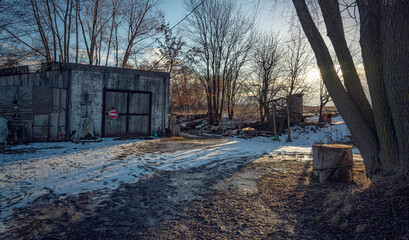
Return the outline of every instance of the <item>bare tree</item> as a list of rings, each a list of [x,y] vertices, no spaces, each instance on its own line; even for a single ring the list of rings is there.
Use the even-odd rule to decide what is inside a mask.
[[[53,61],[68,62],[70,53],[70,45],[72,21],[72,15],[74,7],[74,0],[30,0],[32,15],[34,21],[36,25],[37,31],[41,39],[42,46],[44,50],[43,54],[48,62]]]
[[[114,47],[118,45],[118,28],[120,24],[122,19],[121,14],[122,16],[123,3],[122,5],[123,1],[121,0],[112,0],[111,3],[112,8],[112,12],[111,25],[109,31],[109,36],[107,42],[108,46],[107,47],[105,65],[107,66],[109,62],[109,58],[111,51],[111,45],[113,45],[115,50],[116,50],[116,56],[118,55],[118,51],[119,51],[118,47]],[[118,59],[116,62],[116,67],[118,64]]]
[[[248,52],[248,44],[245,40],[251,33],[254,21],[250,18],[240,13],[236,2],[231,0],[218,1],[214,0],[203,1],[197,0],[186,0],[187,9],[194,11],[188,21],[187,30],[187,34],[191,40],[192,48],[196,54],[195,68],[206,93],[209,121],[211,122],[219,120],[221,118],[228,91],[230,92],[230,101],[234,100],[234,96],[237,91],[236,87],[237,79],[239,79],[239,73]]]
[[[3,51],[6,58],[14,57],[18,53],[24,58],[33,57],[32,60],[49,62],[53,61],[82,63],[87,63],[91,65],[104,65],[127,66],[131,56],[147,50],[141,43],[147,39],[162,31],[163,21],[163,16],[158,7],[161,0],[35,0],[1,0],[0,9],[0,55]],[[114,61],[110,60],[114,54]]]
[[[112,11],[107,0],[96,0],[94,1],[88,0],[83,3],[77,4],[76,12],[78,16],[79,26],[81,29],[82,37],[82,41],[85,46],[88,59],[88,64],[93,65],[98,58],[98,48],[101,48],[100,44],[102,41],[98,42],[98,38],[102,38],[104,33],[105,28],[113,16]]]
[[[164,41],[157,40],[159,43],[159,50],[157,54],[160,59],[155,61],[151,69],[159,70],[169,72],[171,76],[170,83],[170,104],[172,110],[176,110],[189,112],[194,105],[198,103],[199,96],[203,96],[199,85],[197,81],[195,81],[193,68],[189,67],[188,61],[184,60],[188,58],[183,48],[185,43],[180,36],[175,36],[167,24],[163,29],[165,38]]]
[[[73,0],[25,0],[17,2],[10,0],[3,0],[1,7],[8,10],[4,12],[5,20],[9,19],[11,21],[5,21],[0,27],[4,32],[10,43],[14,42],[15,51],[24,53],[25,57],[36,56],[41,56],[47,61],[60,61],[65,62],[69,61],[70,39],[73,5]]]
[[[131,54],[137,54],[139,49],[134,49],[135,45],[136,45],[147,39],[152,37],[162,31],[163,21],[163,16],[162,12],[158,10],[158,4],[161,2],[158,0],[128,0],[126,3],[126,8],[125,13],[124,20],[127,25],[126,33],[127,32],[126,46],[124,49],[124,55],[122,61],[121,66],[124,67],[128,66],[128,62]]]
[[[33,32],[20,27],[26,23],[30,12],[28,8],[16,6],[27,6],[27,2],[23,2],[15,0],[0,0],[0,66],[5,64],[5,67],[14,65],[26,57],[41,54],[41,51],[30,42],[30,41],[24,37],[33,33]]]
[[[276,107],[273,100],[278,96],[278,93],[282,90],[283,86],[282,78],[279,77],[281,68],[280,68],[279,64],[282,59],[282,54],[279,48],[277,35],[270,33],[267,34],[259,34],[259,40],[256,42],[252,52],[250,61],[251,63],[251,68],[255,79],[249,83],[247,89],[247,93],[254,98],[255,98],[259,105],[260,120],[263,121],[267,118],[271,126],[271,130],[277,135],[276,122]]]
[[[7,15],[7,12],[12,10],[12,4],[16,2],[12,1],[6,0],[0,0],[0,29],[3,29],[12,23],[12,19]]]
[[[186,43],[182,40],[181,36],[174,36],[171,29],[170,30],[169,25],[163,26],[163,29],[165,38],[163,43],[158,40],[159,44],[159,51],[158,56],[159,54],[160,59],[155,65],[162,63],[163,70],[169,72],[171,75],[174,74],[174,69],[178,67],[183,67],[183,60],[181,59],[184,54],[183,48]]]
[[[190,112],[191,109],[197,109],[203,105],[204,99],[204,92],[202,87],[200,83],[198,82],[193,70],[185,66],[178,69],[171,79],[170,86],[170,105],[173,110],[178,110],[181,112]]]
[[[305,81],[306,77],[306,72],[311,62],[311,59],[309,55],[309,51],[307,43],[302,34],[301,29],[297,29],[291,32],[291,38],[287,46],[286,51],[284,55],[284,66],[287,70],[288,74],[285,78],[286,80],[284,89],[285,93],[285,98],[287,102],[287,106],[286,110],[287,114],[288,136],[287,141],[291,141],[291,117],[293,100],[295,95],[299,94],[303,94],[308,88],[308,87]]]
[[[228,40],[229,44],[228,56],[230,53],[230,57],[227,57],[224,64],[223,77],[222,76],[223,84],[221,107],[226,106],[229,120],[234,118],[234,109],[237,102],[237,95],[243,85],[243,80],[240,74],[244,65],[248,62],[248,57],[254,44],[254,37],[253,24],[248,24],[246,17],[233,22],[233,30]],[[219,120],[222,118],[223,109],[220,110]]]
[[[44,21],[48,26],[53,37],[53,60],[63,62],[69,62],[70,41],[71,37],[72,15],[74,7],[74,0],[46,0],[46,12],[48,17],[48,21]],[[63,29],[60,29],[60,25],[62,25]]]
[[[331,101],[331,97],[326,87],[325,86],[323,80],[321,79],[323,78],[319,79],[319,94],[320,92],[319,99],[320,102],[319,107],[319,121],[322,121],[322,115],[323,109],[327,103]]]
[[[409,35],[409,1],[356,0],[360,18],[360,23],[362,56],[371,97],[372,101],[372,109],[366,98],[350,52],[346,43],[343,24],[338,1],[334,0],[318,0],[325,21],[327,32],[341,65],[345,88],[337,75],[327,46],[312,19],[305,0],[292,0],[304,31],[314,51],[321,74],[334,102],[344,119],[364,159],[368,175],[406,173],[409,169],[409,107],[409,97],[408,93],[409,85],[408,65],[409,57],[408,45]]]

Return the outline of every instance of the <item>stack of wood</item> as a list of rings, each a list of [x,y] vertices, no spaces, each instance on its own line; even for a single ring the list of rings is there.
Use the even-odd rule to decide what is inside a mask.
[[[177,120],[177,115],[172,114],[169,119],[170,120],[170,124],[171,136],[180,136],[180,131],[181,127]]]
[[[273,137],[275,136],[274,132],[268,131],[258,131],[257,135],[260,136],[269,137]]]

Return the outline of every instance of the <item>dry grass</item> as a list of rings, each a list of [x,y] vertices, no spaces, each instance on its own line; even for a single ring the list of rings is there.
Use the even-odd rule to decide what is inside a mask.
[[[257,181],[258,193],[244,193],[233,188],[222,191],[218,190],[209,191],[205,198],[196,200],[184,209],[185,218],[174,222],[164,222],[159,226],[149,231],[149,236],[154,239],[165,237],[169,239],[179,239],[183,238],[196,239],[341,239],[393,239],[409,237],[408,221],[409,207],[409,182],[406,177],[382,178],[376,179],[372,182],[366,178],[363,161],[355,161],[353,183],[338,183],[330,182],[321,184],[311,180],[312,163],[293,160],[281,160],[279,161],[256,161],[240,171],[243,172],[257,172]],[[355,158],[360,159],[357,154]]]
[[[284,174],[276,174],[263,179],[261,183],[261,189],[265,189],[263,193],[266,202],[283,215],[291,216],[297,224],[294,234],[289,236],[301,239],[310,238],[321,238],[328,239],[337,238],[348,239],[352,238],[365,239],[394,239],[402,237],[409,237],[409,181],[407,176],[380,177],[371,181],[366,178],[363,161],[356,161],[354,168],[354,183],[350,184],[329,182],[324,184],[308,181],[311,169],[307,164],[302,168],[297,164],[292,164],[292,167],[285,167],[291,170]]]
[[[166,138],[166,141],[170,141],[168,142],[175,141],[185,141],[189,140],[185,137],[181,136],[176,136],[172,137]]]

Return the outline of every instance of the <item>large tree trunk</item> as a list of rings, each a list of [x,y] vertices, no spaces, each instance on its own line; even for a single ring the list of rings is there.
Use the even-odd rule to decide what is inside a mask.
[[[132,47],[131,43],[129,43],[125,51],[124,57],[123,57],[121,65],[122,68],[126,68],[128,65],[128,63],[130,56],[133,45]]]
[[[374,115],[378,137],[380,144],[380,156],[382,163],[382,167],[386,172],[390,171],[393,172],[398,165],[395,163],[399,160],[395,131],[393,125],[386,93],[383,75],[382,52],[382,48],[380,40],[380,14],[379,10],[380,4],[379,0],[364,1],[358,0],[361,24],[361,37],[360,41],[362,50],[362,54],[367,80],[372,100],[372,106],[374,110]]]
[[[319,68],[325,84],[338,110],[339,110],[351,132],[352,136],[364,159],[368,174],[370,175],[378,173],[381,169],[379,159],[379,143],[376,133],[369,125],[366,119],[344,88],[335,70],[332,59],[327,47],[310,14],[307,6],[304,0],[292,0],[303,29],[311,45],[317,60],[317,64]]]
[[[259,103],[259,107],[260,121],[263,122],[264,122],[265,118],[265,114],[264,105],[261,103]]]
[[[381,27],[380,41],[382,44],[383,75],[388,102],[391,112],[392,119],[397,139],[401,171],[407,172],[409,168],[409,78],[409,1],[389,1],[383,0],[380,7]]]
[[[344,34],[342,20],[339,7],[338,0],[318,0],[323,15],[327,31],[327,34],[331,41],[339,61],[344,80],[345,87],[352,100],[364,117],[368,125],[375,131],[375,124],[372,109],[365,95],[364,91],[354,64],[353,59],[348,47]]]

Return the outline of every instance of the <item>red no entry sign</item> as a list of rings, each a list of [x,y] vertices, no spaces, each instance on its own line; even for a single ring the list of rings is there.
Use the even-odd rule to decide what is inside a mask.
[[[110,112],[109,110],[108,117],[111,119],[116,119],[118,116],[119,115],[117,111],[115,110],[111,110]]]

